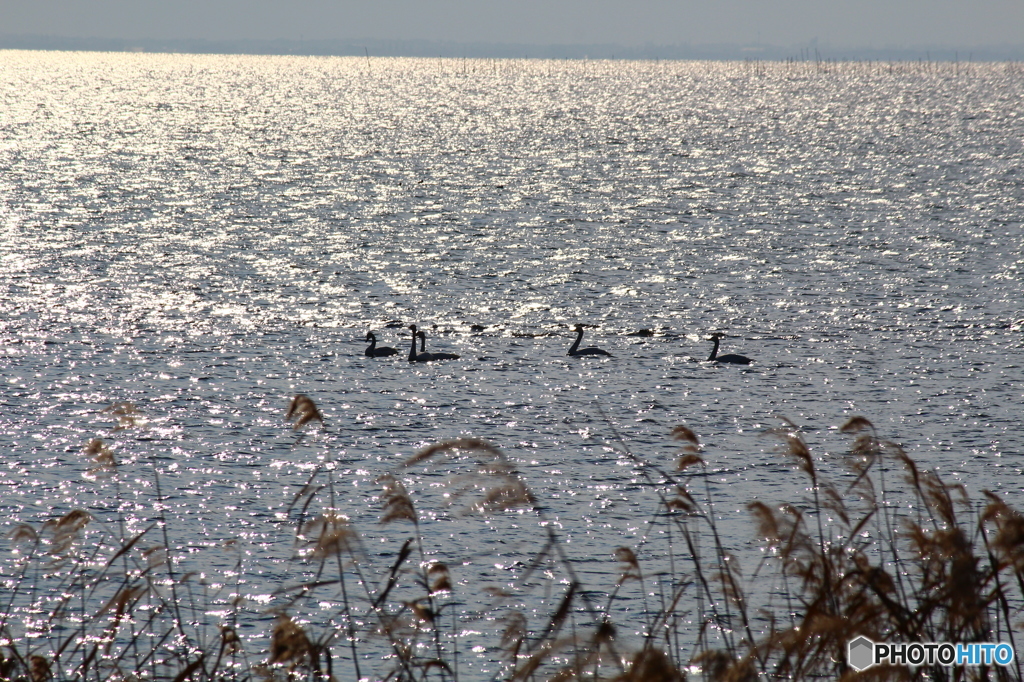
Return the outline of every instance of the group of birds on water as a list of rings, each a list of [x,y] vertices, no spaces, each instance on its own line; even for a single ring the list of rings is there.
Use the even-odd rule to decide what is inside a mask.
[[[459,354],[447,353],[428,353],[425,348],[426,342],[426,334],[415,325],[410,325],[411,337],[411,344],[408,358],[409,362],[427,362],[443,360],[451,360],[460,358]],[[726,336],[720,332],[714,334],[710,337],[714,345],[707,361],[711,362],[746,365],[751,363],[752,359],[742,355],[734,354],[718,355],[720,340]],[[584,333],[584,324],[575,324],[575,330],[578,335],[566,354],[571,357],[592,356],[612,356],[608,351],[595,347],[580,348]],[[400,353],[398,349],[386,346],[378,347],[375,334],[371,331],[367,333],[366,340],[370,345],[365,351],[365,355],[369,357],[384,357],[396,355]],[[417,350],[417,337],[419,341],[419,350]]]
[[[426,337],[425,332],[418,330],[416,325],[410,325],[412,341],[409,356],[409,362],[427,362],[441,360],[459,359],[461,355],[450,353],[427,353],[425,349]],[[372,331],[367,333],[366,340],[370,345],[365,351],[365,355],[371,357],[385,357],[399,354],[398,349],[386,346],[376,347],[377,340]],[[417,352],[416,341],[418,337],[420,344],[420,348]]]

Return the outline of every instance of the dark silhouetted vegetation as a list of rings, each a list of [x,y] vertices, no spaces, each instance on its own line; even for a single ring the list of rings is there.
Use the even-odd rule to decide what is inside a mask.
[[[379,479],[380,531],[398,540],[386,561],[367,550],[364,535],[337,505],[335,471],[319,465],[292,500],[281,542],[293,543],[297,570],[268,607],[264,639],[240,637],[240,589],[222,609],[208,608],[194,574],[182,573],[171,552],[158,473],[152,473],[157,515],[141,532],[126,536],[124,518],[83,539],[97,517],[79,508],[41,525],[13,524],[2,561],[3,603],[0,607],[0,680],[53,680],[603,680],[612,681],[870,679],[1021,680],[1021,667],[876,667],[859,674],[845,664],[847,642],[861,634],[879,642],[1010,642],[1015,648],[1024,596],[1024,516],[989,491],[977,505],[964,489],[918,467],[899,445],[880,438],[869,421],[856,416],[841,428],[852,440],[840,480],[827,480],[798,426],[787,421],[769,433],[806,481],[806,500],[750,501],[751,532],[763,546],[763,564],[746,577],[720,533],[699,436],[684,425],[672,430],[680,449],[674,462],[650,462],[620,445],[658,501],[639,522],[660,530],[650,542],[617,548],[606,560],[618,563],[614,585],[588,585],[568,550],[564,533],[506,455],[488,441],[464,438],[428,446]],[[425,513],[402,480],[407,473],[430,467],[461,472],[447,480],[448,499],[467,517],[485,520],[512,513],[531,519],[532,551],[508,587],[467,586],[424,545]],[[84,446],[89,472],[119,502],[122,496],[114,452],[97,438]],[[461,639],[466,628],[490,630],[489,672],[477,670]],[[323,418],[312,398],[299,395],[287,412],[296,429],[323,428]],[[131,404],[110,408],[121,429],[136,428],[142,416]],[[547,613],[522,608],[525,593],[542,594]],[[486,610],[470,609],[459,590],[470,590]],[[626,600],[633,623],[616,622]],[[656,577],[644,567],[655,556],[662,566]]]

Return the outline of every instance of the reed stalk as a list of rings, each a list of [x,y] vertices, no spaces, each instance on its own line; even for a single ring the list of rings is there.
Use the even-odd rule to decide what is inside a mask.
[[[1021,667],[885,667],[858,674],[845,662],[846,643],[861,634],[875,641],[1008,642],[1016,648],[1024,603],[1024,515],[989,490],[973,502],[965,489],[919,467],[897,443],[880,438],[871,422],[857,416],[840,429],[853,440],[841,469],[830,478],[799,427],[788,421],[768,432],[808,484],[806,500],[750,500],[751,527],[766,556],[749,577],[721,534],[709,479],[713,466],[695,431],[680,425],[670,435],[680,446],[674,463],[654,462],[635,453],[610,425],[617,450],[631,461],[656,502],[637,523],[639,540],[609,548],[607,584],[589,584],[603,574],[582,573],[563,532],[508,456],[486,440],[462,438],[425,447],[379,480],[380,524],[372,533],[395,539],[397,551],[370,555],[365,538],[339,506],[333,462],[329,457],[304,480],[285,511],[293,525],[289,573],[264,615],[274,617],[262,641],[240,635],[251,616],[243,612],[242,580],[247,560],[233,541],[235,579],[230,600],[178,565],[159,470],[152,462],[153,512],[149,524],[131,534],[123,510],[117,462],[109,445],[94,439],[84,449],[95,484],[112,486],[112,520],[74,509],[38,525],[14,522],[0,566],[4,589],[0,606],[0,680],[245,680],[385,680],[454,682],[458,680],[655,682],[838,679],[1022,680]],[[514,581],[483,596],[468,594],[444,548],[427,548],[426,527],[454,509],[426,513],[403,479],[429,467],[452,472],[445,486],[459,516],[484,523],[515,514],[534,535]],[[482,627],[493,629],[492,672],[482,676],[461,650],[461,632]],[[328,446],[334,442],[313,399],[303,395],[292,401],[288,416],[296,431],[318,428]],[[140,427],[139,410],[121,403],[111,411],[123,431]],[[523,604],[547,604],[546,609],[524,613]],[[619,612],[635,614],[616,623]]]

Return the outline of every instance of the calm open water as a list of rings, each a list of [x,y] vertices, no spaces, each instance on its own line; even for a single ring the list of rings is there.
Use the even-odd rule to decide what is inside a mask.
[[[621,447],[670,467],[676,452],[670,429],[684,423],[701,435],[725,542],[739,553],[757,546],[746,503],[798,501],[808,485],[763,434],[782,415],[802,426],[822,469],[836,476],[849,440],[835,429],[852,415],[864,415],[919,462],[977,495],[987,488],[1024,507],[1024,71],[1017,65],[494,61],[0,52],[0,510],[8,526],[19,520],[36,524],[80,507],[111,524],[120,513],[137,532],[155,516],[157,472],[174,552],[217,587],[238,557],[219,548],[232,538],[242,546],[239,591],[251,600],[250,636],[267,630],[262,610],[292,565],[288,505],[318,464],[333,461],[341,507],[386,564],[409,529],[378,526],[377,478],[426,444],[464,434],[501,446],[518,467],[578,558],[590,590],[608,590],[618,575],[613,549],[637,543],[657,505]],[[529,515],[487,523],[450,512],[443,497],[452,461],[400,472],[422,513],[429,551],[450,564],[458,593],[496,584],[536,547],[536,520]],[[91,480],[81,446],[95,436],[108,440],[120,461],[121,503],[107,482]],[[316,400],[329,427],[298,439],[283,419],[291,395],[302,392]],[[404,358],[409,323],[428,330],[428,348],[462,354],[460,361],[411,366]],[[704,363],[715,331],[728,333],[721,350],[754,357],[749,368]],[[566,357],[577,321],[591,325],[584,343],[611,351],[609,360]],[[366,331],[404,352],[392,360],[363,357]],[[106,407],[133,403],[145,423],[122,431]],[[463,663],[490,674],[494,661],[481,644]],[[497,626],[486,619],[470,627],[489,636]]]

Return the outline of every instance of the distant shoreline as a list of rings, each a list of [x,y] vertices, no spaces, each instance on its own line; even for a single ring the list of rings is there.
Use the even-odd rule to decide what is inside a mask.
[[[480,58],[488,59],[525,58],[548,59],[689,60],[729,61],[744,60],[782,61],[904,61],[1003,62],[1024,61],[1024,45],[969,47],[894,47],[888,48],[838,47],[808,43],[802,45],[780,46],[761,44],[660,45],[628,46],[608,44],[574,44],[540,45],[486,43],[465,43],[405,40],[312,40],[283,39],[275,40],[123,39],[0,34],[0,49],[70,51],[329,56]]]

